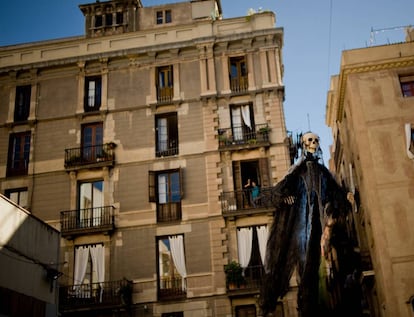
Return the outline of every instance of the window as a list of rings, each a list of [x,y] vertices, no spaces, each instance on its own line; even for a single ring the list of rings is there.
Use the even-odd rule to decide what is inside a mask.
[[[157,222],[165,222],[179,220],[181,219],[181,201],[183,196],[182,185],[182,169],[172,170],[156,172],[152,171],[149,172],[149,202],[157,202]]]
[[[246,91],[248,87],[247,66],[246,61],[244,56],[239,56],[241,57],[231,57],[230,60],[230,87],[233,92],[237,92]]]
[[[112,26],[113,22],[113,17],[112,13],[107,13],[105,16],[105,26]]]
[[[266,225],[260,226],[237,228],[237,234],[238,254],[239,262],[244,272],[245,283],[251,287],[259,287],[263,274],[263,264],[265,261],[266,246],[268,235],[268,229]]]
[[[169,66],[158,67],[157,70],[156,86],[157,88],[157,98],[158,102],[168,102],[172,100],[173,96],[173,68],[170,64]]]
[[[78,209],[79,213],[78,219],[80,228],[90,228],[98,226],[103,223],[102,218],[104,215],[104,197],[103,192],[104,188],[103,186],[104,184],[102,180],[80,183],[78,188],[79,192],[78,195],[79,199],[78,203],[79,207]]]
[[[159,157],[177,155],[178,153],[178,127],[177,114],[175,113],[165,114],[155,116],[156,142],[156,156]]]
[[[121,25],[119,24],[123,24],[123,12],[117,12],[116,15],[116,24]]]
[[[265,189],[270,187],[269,166],[268,158],[261,158],[257,160],[253,160],[233,161],[233,177],[235,192],[235,200],[237,205],[237,209],[245,209],[262,207],[267,203],[258,199],[254,200],[253,194],[253,190],[252,186],[254,181],[259,188],[259,192],[261,192]],[[232,207],[236,209],[236,206]]]
[[[103,123],[93,123],[91,124],[86,124],[82,126],[82,138],[81,143],[82,161],[87,162],[96,162],[102,156],[103,152]]]
[[[236,306],[235,311],[236,313],[236,317],[256,317],[256,309],[255,305],[245,305],[241,306]]]
[[[248,142],[249,140],[256,139],[256,135],[255,131],[254,120],[252,105],[247,104],[245,105],[233,105],[231,108],[231,116],[232,126],[233,140],[234,142],[243,144]]]
[[[171,10],[167,10],[163,11],[157,11],[156,14],[156,24],[171,23],[172,21],[172,19]]]
[[[406,97],[410,97],[414,96],[414,75],[410,75],[412,76],[400,76],[400,78],[399,78],[403,96]]]
[[[185,256],[184,243],[184,239],[183,235],[173,235],[171,236],[158,237],[157,241],[158,259],[158,290],[160,299],[170,299],[178,296],[179,297],[185,296],[186,288],[186,277],[187,277]]]
[[[85,80],[85,87],[84,108],[85,112],[95,111],[99,110],[99,109],[101,105],[101,77],[99,76],[96,76],[92,77],[86,77]]]
[[[30,142],[31,136],[30,132],[24,132],[20,133],[15,133],[10,136],[9,144],[8,159],[7,176],[12,176],[25,175],[28,173],[28,169],[30,150]]]
[[[27,188],[20,188],[16,189],[9,189],[5,191],[5,196],[20,206],[24,208],[27,208],[28,204],[28,192]]]
[[[102,15],[96,15],[95,18],[95,27],[98,28],[102,27],[103,25],[103,20]]]
[[[14,114],[14,121],[16,122],[25,121],[28,119],[30,108],[31,89],[31,85],[27,85],[23,86],[17,86],[16,89],[15,105]]]
[[[105,260],[105,250],[103,244],[96,244],[92,245],[75,246],[74,280],[74,293],[76,297],[85,298],[100,298],[104,281],[105,271],[104,258]]]

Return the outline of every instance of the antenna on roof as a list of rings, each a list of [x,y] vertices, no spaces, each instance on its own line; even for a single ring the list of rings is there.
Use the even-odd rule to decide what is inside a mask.
[[[389,28],[374,29],[372,26],[371,29],[370,35],[369,46],[370,46],[374,45],[376,40],[375,37],[375,35],[379,33],[383,33],[389,31],[394,31],[403,29],[404,30],[410,27],[410,25],[408,25],[406,26],[388,27]],[[388,45],[389,43],[389,39],[387,39],[388,41]]]

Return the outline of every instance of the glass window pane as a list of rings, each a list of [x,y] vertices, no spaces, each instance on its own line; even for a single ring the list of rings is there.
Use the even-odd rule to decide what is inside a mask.
[[[179,173],[177,172],[170,174],[171,184],[171,201],[174,202],[178,202],[181,200],[180,189],[180,180]]]
[[[161,174],[159,175],[158,176],[158,192],[159,198],[158,196],[158,201],[160,204],[167,203],[168,199],[168,181],[167,179],[168,175],[166,174]]]

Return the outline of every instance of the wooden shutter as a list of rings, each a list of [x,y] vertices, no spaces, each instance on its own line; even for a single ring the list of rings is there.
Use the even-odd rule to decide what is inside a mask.
[[[259,161],[259,167],[261,182],[261,187],[269,187],[271,186],[269,174],[269,168],[268,159],[266,158],[260,158]]]
[[[235,191],[237,191],[242,190],[243,184],[242,185],[241,170],[241,166],[240,161],[234,161],[233,164],[233,169],[234,187]]]
[[[157,201],[156,192],[156,173],[153,171],[149,171],[148,178],[148,186],[149,198],[149,202],[155,202]]]
[[[181,200],[183,199],[184,195],[183,177],[184,170],[181,167],[179,170],[179,176],[180,186],[180,190]]]

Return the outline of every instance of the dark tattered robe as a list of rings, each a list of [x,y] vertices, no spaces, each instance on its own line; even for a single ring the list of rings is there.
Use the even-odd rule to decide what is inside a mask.
[[[275,208],[274,219],[268,238],[265,266],[266,273],[261,294],[261,305],[264,315],[274,311],[278,298],[283,296],[287,293],[291,276],[296,266],[298,275],[298,309],[300,317],[318,316],[319,308],[318,309],[319,270],[321,254],[321,248],[320,244],[323,224],[325,218],[330,217],[335,219],[345,217],[350,209],[350,205],[346,198],[346,192],[340,187],[326,167],[310,155],[300,163],[281,181],[272,189],[267,198]]]

